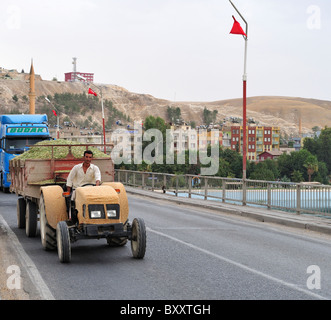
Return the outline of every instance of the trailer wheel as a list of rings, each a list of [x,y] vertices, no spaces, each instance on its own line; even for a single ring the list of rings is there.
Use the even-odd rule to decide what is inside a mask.
[[[140,218],[136,218],[133,220],[132,227],[132,234],[131,247],[132,253],[134,258],[139,259],[145,258],[144,257],[146,249],[146,230],[144,220]]]
[[[26,231],[26,235],[29,237],[35,237],[37,233],[37,207],[36,203],[32,202],[33,201],[28,200],[26,208],[26,225],[25,227]]]
[[[18,198],[17,203],[17,222],[18,228],[23,229],[24,229],[26,225],[26,220],[25,222],[26,216],[26,202],[24,198]]]
[[[57,225],[56,235],[57,239],[57,246],[59,259],[62,263],[66,263],[70,262],[71,258],[71,246],[69,232],[67,224],[65,221],[60,221]]]
[[[41,239],[42,245],[45,250],[55,250],[57,245],[56,234],[56,230],[54,229],[48,224],[46,214],[44,198],[43,193],[40,198],[39,204],[40,220],[40,227]]]

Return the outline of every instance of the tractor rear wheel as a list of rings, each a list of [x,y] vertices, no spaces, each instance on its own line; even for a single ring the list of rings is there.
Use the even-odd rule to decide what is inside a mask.
[[[26,231],[26,235],[29,237],[35,237],[37,233],[37,207],[36,203],[29,200],[27,201],[26,212],[26,225],[25,227]]]
[[[69,232],[67,224],[65,221],[60,221],[57,225],[56,235],[57,239],[57,244],[58,254],[59,258],[62,263],[67,263],[71,261],[71,246]]]
[[[40,198],[39,204],[40,220],[40,227],[41,239],[42,245],[45,250],[55,250],[57,245],[56,234],[56,230],[54,229],[48,224],[46,214],[45,203],[43,193]]]
[[[144,257],[146,249],[146,230],[144,220],[140,218],[136,218],[133,220],[132,227],[132,234],[131,247],[132,253],[134,258],[139,259],[145,258]]]

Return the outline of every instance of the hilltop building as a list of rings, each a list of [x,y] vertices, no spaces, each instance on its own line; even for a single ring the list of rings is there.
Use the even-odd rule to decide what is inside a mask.
[[[72,65],[73,63],[73,72],[65,73],[65,82],[74,82],[83,81],[78,77],[80,76],[86,79],[85,83],[86,82],[94,83],[94,73],[77,72],[77,58],[74,57],[73,60]]]

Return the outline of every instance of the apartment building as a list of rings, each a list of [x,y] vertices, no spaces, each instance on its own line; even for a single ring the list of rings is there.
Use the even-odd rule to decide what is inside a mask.
[[[246,126],[246,137],[247,141],[246,143],[247,159],[253,161],[257,161],[259,154],[265,152],[269,152],[275,150],[279,150],[280,146],[280,127],[251,126]],[[237,151],[241,153],[243,152],[243,126],[231,126],[231,150]]]

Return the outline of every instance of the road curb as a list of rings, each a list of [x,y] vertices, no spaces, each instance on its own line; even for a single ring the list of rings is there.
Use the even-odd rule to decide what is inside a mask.
[[[303,215],[298,215],[277,210],[270,210],[261,208],[247,207],[237,205],[218,203],[211,203],[211,200],[203,200],[184,198],[177,197],[160,193],[155,193],[151,191],[132,188],[133,187],[126,187],[127,193],[137,195],[163,200],[179,204],[182,204],[195,207],[200,207],[220,212],[221,211],[225,213],[246,217],[261,222],[272,223],[321,233],[331,235],[331,222],[329,219]]]

